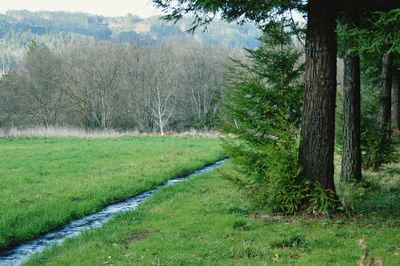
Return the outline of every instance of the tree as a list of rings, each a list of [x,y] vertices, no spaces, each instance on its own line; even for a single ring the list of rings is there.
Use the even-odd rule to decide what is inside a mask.
[[[175,105],[176,101],[173,87],[166,90],[161,88],[162,84],[158,81],[153,93],[151,109],[154,118],[154,122],[158,125],[161,137],[162,135],[163,137],[165,128],[175,110]]]
[[[356,45],[352,37],[348,35],[344,35],[344,46],[345,48],[343,60],[344,64],[344,75],[343,86],[344,94],[343,117],[343,147],[341,171],[341,181],[348,182],[354,180],[361,180],[362,176],[361,171],[361,94],[360,65],[360,57],[355,49]],[[359,16],[358,1],[347,1],[343,16],[346,29],[353,30],[359,25]]]
[[[159,46],[151,63],[153,68],[150,85],[151,97],[151,110],[155,124],[158,126],[161,135],[164,135],[164,131],[172,115],[174,114],[176,106],[177,78],[176,71],[173,70],[180,67],[173,53],[168,53],[169,47],[167,43],[161,43]]]
[[[299,159],[303,170],[303,174],[311,180],[319,183],[322,188],[335,191],[335,187],[333,178],[334,168],[333,162],[334,148],[335,115],[336,93],[336,59],[337,55],[336,44],[336,6],[335,1],[326,1],[310,0],[308,3],[308,16],[306,46],[306,85],[302,121],[300,140]]]
[[[392,83],[393,89],[392,88],[393,102],[392,108],[393,124],[394,128],[399,134],[400,132],[400,71],[396,69],[394,70],[393,71],[393,79]]]
[[[21,100],[25,101],[24,106],[32,116],[46,128],[47,128],[56,124],[61,109],[64,102],[64,78],[61,69],[61,60],[53,54],[47,47],[39,47],[33,42],[30,46],[27,54],[21,66],[17,71],[20,81]]]
[[[382,149],[386,149],[389,141],[390,143],[391,127],[391,110],[392,82],[393,60],[393,53],[389,52],[385,52],[382,58],[382,70],[381,75],[382,85],[380,86],[379,101],[379,128],[380,132],[379,132],[382,136]]]
[[[250,195],[261,208],[276,212],[291,214],[310,206],[307,182],[300,175],[300,169],[297,161],[298,139],[301,111],[301,103],[304,85],[302,78],[304,71],[304,65],[299,62],[302,53],[293,46],[291,38],[283,29],[282,24],[277,24],[270,27],[262,39],[261,47],[253,51],[248,51],[251,62],[247,63],[236,61],[237,65],[231,72],[229,85],[225,92],[224,111],[224,131],[236,137],[232,138],[224,138],[224,146],[229,156],[233,160],[234,169],[241,175],[231,174],[229,177],[236,185]]]
[[[151,99],[152,91],[148,88],[151,88],[151,83],[154,72],[153,55],[154,47],[143,47],[136,45],[131,45],[125,52],[125,56],[122,62],[123,66],[122,68],[123,72],[122,93],[124,96],[118,104],[121,107],[118,112],[122,116],[120,120],[127,128],[133,128],[142,132],[149,132],[153,130],[154,124],[151,108]]]
[[[96,46],[92,47],[77,47],[70,53],[69,60],[65,67],[65,71],[68,79],[68,88],[67,93],[76,110],[83,115],[84,123],[87,127],[105,129],[108,127],[115,110],[115,99],[119,97],[120,87],[120,66],[121,58],[116,47],[105,43],[100,43]]]
[[[24,118],[27,117],[26,112],[22,115],[21,113],[26,110],[21,105],[21,93],[19,89],[22,86],[20,85],[21,81],[20,77],[17,75],[16,71],[12,71],[7,74],[1,77],[0,82],[0,126],[3,128],[12,125],[14,121],[24,121]]]

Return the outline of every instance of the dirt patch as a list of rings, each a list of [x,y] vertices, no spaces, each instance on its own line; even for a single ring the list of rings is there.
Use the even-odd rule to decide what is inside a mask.
[[[121,244],[130,244],[130,243],[146,239],[147,238],[151,235],[155,233],[156,232],[144,231],[142,232],[138,232],[131,234],[127,236],[122,240],[121,239]]]
[[[287,221],[288,219],[288,217],[280,215],[274,215],[262,213],[260,214],[258,214],[250,216],[251,219],[257,220],[261,220],[266,222],[273,221]]]

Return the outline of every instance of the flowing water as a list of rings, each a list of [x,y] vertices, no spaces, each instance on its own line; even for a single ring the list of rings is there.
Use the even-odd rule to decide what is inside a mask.
[[[41,252],[55,244],[61,244],[65,239],[79,235],[82,232],[89,229],[98,228],[102,226],[117,214],[123,213],[129,211],[135,210],[139,206],[142,201],[150,196],[159,189],[173,185],[184,181],[193,176],[209,172],[214,169],[219,167],[223,164],[225,160],[222,160],[186,176],[169,180],[165,184],[121,202],[110,205],[98,212],[90,215],[78,220],[73,221],[59,230],[52,231],[37,239],[18,246],[0,255],[0,266],[13,266],[21,264],[34,254]]]

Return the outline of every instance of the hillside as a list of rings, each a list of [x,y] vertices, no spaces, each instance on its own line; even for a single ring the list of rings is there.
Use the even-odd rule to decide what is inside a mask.
[[[79,13],[55,12],[43,11],[39,12],[21,11],[9,11],[4,14],[0,14],[0,61],[5,63],[7,67],[15,65],[17,59],[22,56],[28,44],[33,40],[40,44],[46,44],[49,48],[57,49],[66,44],[92,40],[109,40],[150,45],[154,45],[160,41],[171,38],[191,38],[205,45],[221,45],[230,48],[252,48],[257,47],[259,43],[258,39],[260,32],[255,26],[230,24],[220,21],[216,21],[209,25],[206,31],[198,30],[193,35],[186,32],[192,22],[189,18],[174,24],[164,21],[157,17],[152,17],[145,19],[130,14],[123,17],[108,17]]]

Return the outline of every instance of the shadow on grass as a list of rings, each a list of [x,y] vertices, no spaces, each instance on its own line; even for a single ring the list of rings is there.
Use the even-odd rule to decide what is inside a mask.
[[[347,205],[358,214],[374,216],[374,217],[386,219],[391,218],[400,218],[400,163],[395,163],[382,167],[381,171],[374,172],[366,171],[363,177],[363,181],[357,184],[348,185],[344,184],[339,184],[339,192],[345,203]]]

